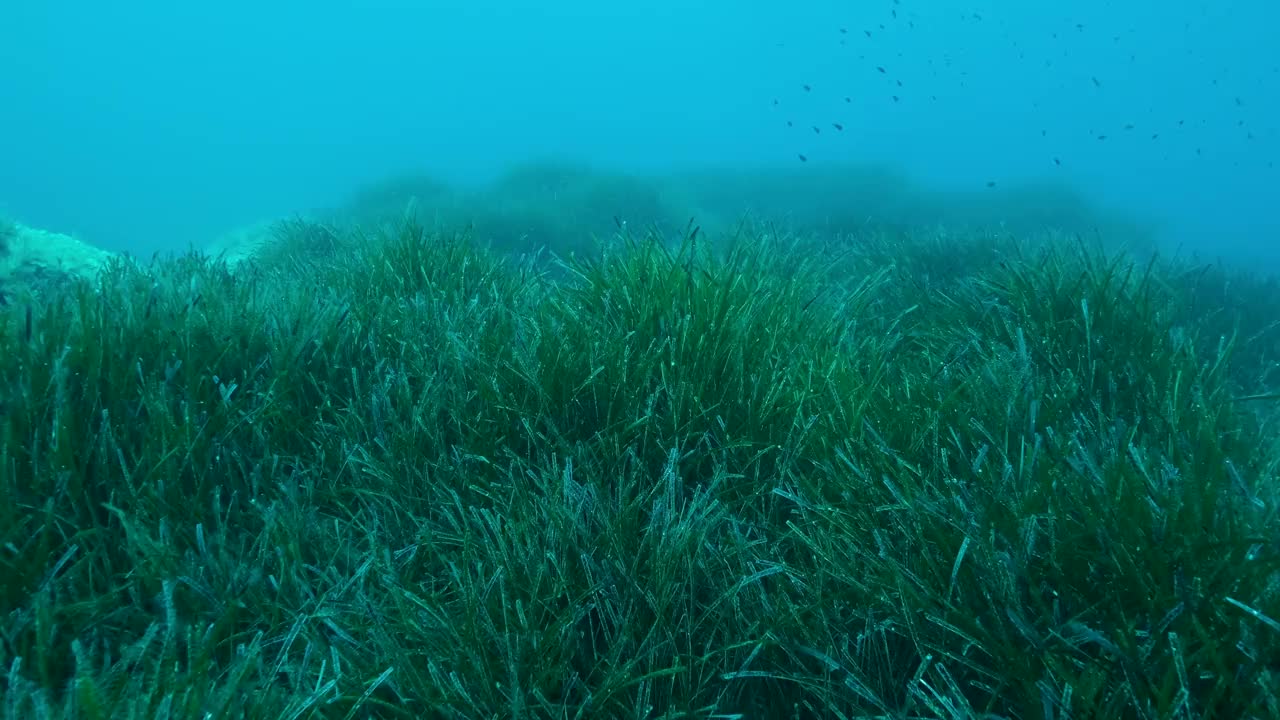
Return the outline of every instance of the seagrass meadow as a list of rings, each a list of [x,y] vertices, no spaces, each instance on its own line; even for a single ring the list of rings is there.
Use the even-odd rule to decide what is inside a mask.
[[[1280,328],[1280,288],[1274,279],[1052,235],[873,230],[822,238],[747,224],[724,232],[627,230],[566,258],[500,252],[457,229],[408,217],[360,231],[298,221],[284,228],[282,250],[235,266],[196,253],[142,263],[116,258],[99,277],[10,298],[0,310],[0,703],[3,720],[35,718],[1280,718]]]

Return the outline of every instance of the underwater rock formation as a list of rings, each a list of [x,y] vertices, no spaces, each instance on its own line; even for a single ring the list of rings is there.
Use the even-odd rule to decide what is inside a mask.
[[[91,279],[101,270],[113,254],[68,235],[30,227],[10,221],[0,221],[0,303],[27,289],[39,291],[54,284],[78,278]]]

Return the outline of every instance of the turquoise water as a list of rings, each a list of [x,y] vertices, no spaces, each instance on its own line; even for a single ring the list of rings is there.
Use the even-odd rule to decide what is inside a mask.
[[[426,172],[454,182],[483,180],[517,163],[551,157],[629,171],[762,166],[820,168],[843,163],[885,165],[934,187],[999,191],[1025,181],[1063,182],[1096,201],[1157,221],[1169,243],[1212,253],[1280,257],[1280,216],[1274,213],[1280,150],[1280,56],[1268,40],[1280,24],[1280,5],[1265,1],[1201,2],[1054,3],[881,0],[874,2],[449,2],[332,2],[106,3],[11,0],[0,5],[0,210],[34,225],[79,235],[103,247],[141,252],[185,247],[237,226],[339,200],[361,184],[406,171]]]

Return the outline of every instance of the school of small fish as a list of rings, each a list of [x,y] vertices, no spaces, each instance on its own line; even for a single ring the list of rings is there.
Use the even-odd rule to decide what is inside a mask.
[[[1142,123],[1122,119],[1110,128],[1090,128],[1081,130],[1096,142],[1116,141],[1121,135],[1141,137],[1147,142],[1158,143],[1165,134],[1175,134],[1187,128],[1188,118],[1174,117]],[[863,54],[857,58],[868,70],[885,77],[890,83],[882,98],[896,104],[913,102],[938,103],[937,95],[909,95],[903,79],[892,76],[893,63],[872,59]],[[774,111],[780,113],[787,128],[810,127],[814,135],[822,135],[822,127],[830,127],[842,133],[849,124],[848,118],[797,118],[801,108],[789,107],[777,96],[770,102]],[[861,35],[866,39],[893,32],[909,32],[916,29],[916,14],[902,7],[902,0],[891,0],[888,17],[874,28],[862,29]],[[1251,142],[1264,133],[1273,140],[1280,134],[1275,127],[1260,129],[1251,127],[1249,122],[1237,112],[1233,123],[1246,141]],[[873,95],[861,94],[862,103],[854,101],[860,94],[846,94],[848,89],[841,89],[839,95],[851,112],[873,108],[876,99]],[[1207,102],[1203,110],[1208,115],[1245,108],[1248,104],[1242,95],[1234,95],[1226,104],[1219,102],[1217,107]],[[1060,41],[1067,32],[1084,37],[1093,29],[1084,22],[1073,22],[1060,32],[1052,32],[1049,40]],[[837,27],[832,39],[845,47],[858,36],[847,27]],[[944,56],[939,64],[929,60],[934,80],[939,82],[939,68],[955,70],[951,56]],[[1106,88],[1105,78],[1095,74],[1087,78],[1093,90],[1101,92]],[[962,15],[960,21],[971,23],[991,22],[980,13],[970,12]],[[1017,51],[1019,61],[1028,61],[1028,53],[1018,41],[1006,34],[1006,38]],[[803,94],[818,94],[824,89],[810,82],[798,84]],[[1051,154],[1045,160],[1054,167],[1064,167],[1064,156]],[[813,149],[794,153],[799,161],[805,164],[815,155]],[[1202,157],[1204,148],[1193,142],[1184,146]],[[1044,57],[1041,62],[1045,68],[1053,67],[1057,57]],[[1266,69],[1274,79],[1280,79],[1280,65]],[[1123,34],[1112,34],[1109,41],[1118,45],[1124,41]],[[959,69],[959,87],[964,88],[967,72]],[[1267,170],[1275,170],[1275,158],[1266,158]],[[1138,62],[1138,52],[1127,54],[1131,63]],[[1189,20],[1184,29],[1189,36],[1195,32]],[[1196,118],[1192,123],[1204,127],[1207,118]],[[1166,144],[1165,160],[1178,150],[1172,149]],[[1049,140],[1050,130],[1040,129],[1040,136]],[[1154,108],[1147,108],[1145,115],[1158,117]],[[1071,63],[1069,51],[1063,49],[1061,56]],[[1187,55],[1195,55],[1198,49],[1188,46]],[[1215,78],[1211,84],[1221,91],[1219,79]],[[986,182],[988,188],[997,187],[993,179]],[[1039,102],[1032,102],[1033,109],[1039,109]],[[1069,145],[1069,138],[1063,138],[1063,145]],[[1061,47],[1061,42],[1048,47]]]

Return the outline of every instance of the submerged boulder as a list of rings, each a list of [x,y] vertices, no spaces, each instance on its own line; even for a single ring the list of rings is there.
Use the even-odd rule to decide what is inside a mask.
[[[231,231],[218,238],[205,249],[207,256],[225,262],[231,270],[244,263],[267,267],[280,267],[325,257],[349,245],[346,233],[334,224],[300,215],[292,217],[264,221]]]
[[[256,259],[266,252],[278,241],[273,230],[278,220],[268,220],[234,229],[215,239],[205,250],[206,254],[215,259],[225,261],[229,267],[234,267],[245,261]]]
[[[92,280],[114,254],[71,236],[30,227],[17,223],[0,220],[0,303],[6,302],[9,298],[26,290],[41,291],[55,285],[79,278]]]

